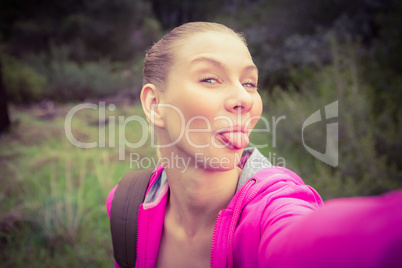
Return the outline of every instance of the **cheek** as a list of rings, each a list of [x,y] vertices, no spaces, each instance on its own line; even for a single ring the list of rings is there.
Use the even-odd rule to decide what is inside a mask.
[[[218,115],[222,106],[222,102],[216,102],[217,97],[206,95],[198,94],[197,95],[185,96],[182,97],[188,100],[185,104],[183,102],[182,111],[185,116],[187,122],[192,119],[196,121],[200,121],[199,119],[195,119],[201,117],[206,120],[213,120],[213,117]]]
[[[215,117],[217,113],[216,109],[214,109],[207,103],[202,103],[202,101],[199,101],[201,102],[195,104],[195,103],[189,107],[188,108],[187,112],[184,112],[185,116],[186,131],[187,130],[192,130],[201,129],[207,131],[211,131],[211,127],[213,126],[214,122],[214,117]],[[193,133],[190,134],[194,135]]]
[[[180,137],[185,137],[185,133],[190,129],[189,135],[194,139],[197,135],[190,131],[193,130],[202,129],[203,131],[210,130],[211,126],[213,123],[213,118],[216,113],[216,109],[211,108],[210,102],[206,101],[203,99],[192,96],[192,99],[188,99],[188,96],[183,96],[181,99],[189,101],[184,101],[176,102],[175,104],[165,108],[164,112],[165,124],[169,135],[171,140],[176,140]]]
[[[166,129],[170,138],[174,140],[181,135],[182,130],[184,127],[184,119],[182,114],[181,111],[176,109],[178,107],[168,107],[170,108],[166,108],[164,116],[165,116],[165,123]]]

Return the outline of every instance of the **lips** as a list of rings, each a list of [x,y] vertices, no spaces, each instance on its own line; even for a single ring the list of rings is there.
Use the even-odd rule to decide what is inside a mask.
[[[249,143],[249,138],[247,129],[243,127],[235,127],[233,128],[225,129],[225,130],[218,133],[219,137],[221,137],[221,139],[229,148],[234,149],[236,150],[245,148]]]

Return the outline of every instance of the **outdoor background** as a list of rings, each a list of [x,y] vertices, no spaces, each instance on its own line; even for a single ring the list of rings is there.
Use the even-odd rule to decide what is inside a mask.
[[[402,1],[382,0],[227,0],[223,1],[157,0],[36,0],[0,1],[0,267],[112,267],[112,249],[105,203],[107,195],[121,177],[130,170],[129,154],[134,152],[146,156],[155,156],[155,152],[147,145],[137,149],[126,148],[124,161],[118,158],[118,127],[110,128],[112,118],[119,116],[143,115],[138,100],[142,82],[141,73],[145,51],[165,33],[184,22],[204,20],[223,23],[247,35],[249,47],[260,74],[259,88],[264,104],[264,116],[271,122],[272,118],[287,117],[278,123],[276,132],[251,134],[253,143],[270,145],[260,150],[275,164],[281,164],[295,171],[309,184],[316,188],[325,200],[338,197],[379,194],[402,187],[402,107]],[[339,117],[308,126],[304,131],[306,144],[318,151],[325,153],[326,123],[339,123],[339,165],[334,168],[312,157],[303,146],[301,133],[303,122],[320,108],[324,119],[324,106],[339,100]],[[99,111],[87,109],[77,112],[72,121],[74,137],[83,142],[98,141],[98,131],[107,133],[104,148],[82,149],[75,147],[67,140],[64,129],[65,116],[72,107],[82,102],[115,104],[116,110],[106,109],[106,117],[99,116]],[[140,124],[131,123],[126,126],[125,134],[130,142],[138,142],[141,134]]]

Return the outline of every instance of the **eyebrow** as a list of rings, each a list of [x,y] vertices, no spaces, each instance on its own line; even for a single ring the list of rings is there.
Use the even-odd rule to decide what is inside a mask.
[[[190,64],[194,64],[200,62],[206,62],[215,66],[219,68],[225,69],[225,65],[219,61],[216,60],[208,57],[199,57],[193,60],[192,60]],[[254,65],[249,65],[244,68],[245,71],[257,71],[258,74],[258,68]]]

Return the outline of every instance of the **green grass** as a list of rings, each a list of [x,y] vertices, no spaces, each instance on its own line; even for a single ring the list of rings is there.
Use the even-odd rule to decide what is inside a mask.
[[[335,42],[332,48],[333,64],[325,66],[318,66],[314,69],[298,70],[294,75],[299,89],[284,91],[277,88],[270,94],[264,96],[265,115],[269,118],[273,116],[286,116],[286,118],[278,123],[276,135],[276,145],[274,151],[286,159],[286,166],[300,175],[304,181],[317,189],[323,199],[342,197],[379,194],[402,187],[402,176],[401,167],[397,165],[391,150],[381,149],[392,143],[394,148],[400,148],[400,140],[395,133],[399,133],[402,125],[402,114],[394,114],[393,117],[384,115],[380,117],[373,112],[373,88],[362,76],[360,63],[352,46],[338,46]],[[323,120],[308,126],[305,130],[305,144],[324,154],[327,134],[326,123],[338,123],[338,150],[339,165],[332,167],[313,157],[305,148],[302,141],[302,127],[307,118],[319,109]],[[338,100],[338,116],[326,120],[324,114],[324,107]],[[270,132],[266,139],[272,139]],[[337,152],[332,149],[331,154]]]
[[[107,195],[121,177],[131,169],[128,156],[125,160],[119,160],[118,147],[110,148],[106,142],[106,148],[98,148],[84,149],[75,147],[67,140],[64,130],[64,119],[67,112],[74,105],[67,105],[56,108],[56,117],[51,120],[38,119],[41,110],[36,108],[11,108],[11,114],[15,123],[10,133],[0,137],[0,167],[1,171],[0,190],[0,261],[6,267],[42,267],[110,267],[112,263],[112,252],[108,220],[105,205]],[[73,135],[82,142],[98,141],[97,110],[86,109],[77,112],[72,121]],[[114,112],[110,112],[105,116],[142,114],[140,106],[119,106]],[[129,123],[126,127],[126,134],[129,140],[134,142],[138,140],[139,124]],[[151,153],[146,145],[134,151],[141,154]],[[114,139],[117,145],[117,126]],[[134,150],[127,150],[126,156]],[[110,135],[106,135],[107,142]]]

